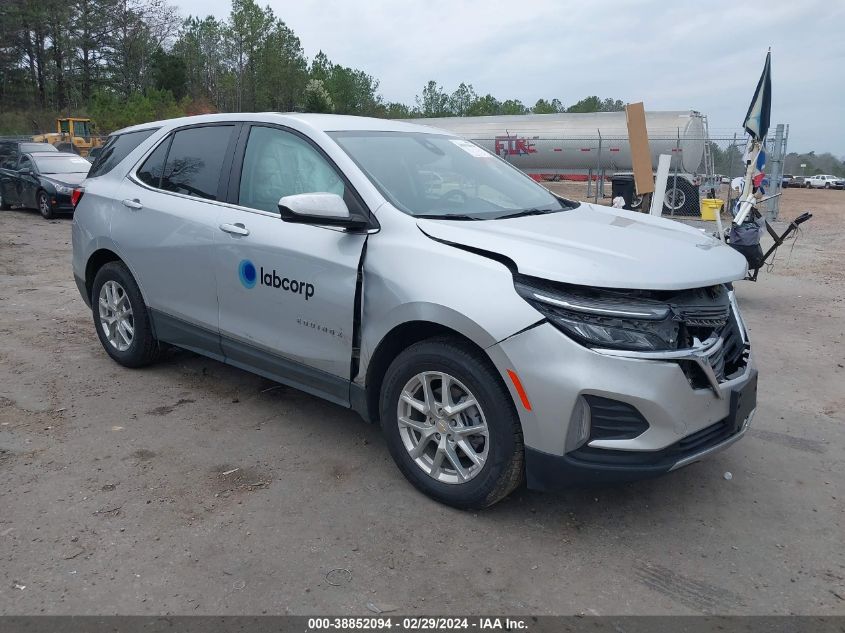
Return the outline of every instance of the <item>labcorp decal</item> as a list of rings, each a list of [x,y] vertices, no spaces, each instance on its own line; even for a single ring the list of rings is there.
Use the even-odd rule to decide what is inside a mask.
[[[306,301],[315,295],[315,288],[313,284],[306,282],[279,276],[275,269],[265,272],[263,266],[257,271],[255,265],[249,260],[244,259],[240,263],[238,269],[239,278],[243,286],[248,289],[254,288],[257,282],[262,286],[270,287],[287,291],[296,294],[304,295]]]
[[[241,282],[244,287],[249,289],[255,286],[257,278],[256,270],[254,264],[250,261],[245,259],[240,262],[239,267],[239,277]]]

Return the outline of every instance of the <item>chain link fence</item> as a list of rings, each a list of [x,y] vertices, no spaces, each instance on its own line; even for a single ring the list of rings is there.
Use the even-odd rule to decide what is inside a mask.
[[[702,161],[701,169],[703,176],[700,191],[701,197],[718,198],[725,201],[725,209],[729,210],[733,208],[740,193],[742,185],[736,179],[745,177],[747,168],[745,164],[747,140],[743,131],[729,135],[710,136],[709,143],[710,166],[706,165],[707,153]],[[763,169],[765,175],[761,184],[767,200],[761,205],[768,219],[777,219],[779,214],[780,198],[783,187],[783,166],[788,144],[788,125],[780,124],[771,129],[765,144],[766,159]],[[739,187],[732,186],[739,183]]]
[[[471,139],[560,193],[601,204],[611,204],[614,178],[632,176],[630,148],[627,135],[604,136],[597,134],[593,136],[547,138],[510,135]],[[700,218],[702,198],[718,198],[725,202],[725,209],[730,209],[738,194],[731,186],[732,179],[745,175],[746,168],[744,160],[746,137],[743,131],[696,136],[682,135],[679,130],[674,134],[650,135],[649,142],[654,165],[661,153],[672,157],[663,210],[664,216]],[[765,170],[769,175],[764,187],[767,195],[780,193],[783,159],[786,154],[788,126],[777,126],[775,133],[767,142],[767,164]],[[778,201],[777,196],[767,202],[769,217],[777,217]],[[641,205],[641,197],[634,195],[631,207],[637,210]]]

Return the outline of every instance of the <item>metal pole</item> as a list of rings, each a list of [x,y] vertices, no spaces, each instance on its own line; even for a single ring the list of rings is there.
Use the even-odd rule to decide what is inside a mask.
[[[787,155],[788,143],[789,130],[789,126],[790,125],[786,124],[783,137],[781,155],[781,177],[785,166],[785,159]],[[780,202],[780,198],[779,196],[777,204],[776,202],[774,219],[778,219]],[[782,183],[782,177],[781,179],[781,185]]]
[[[598,150],[596,171],[597,177],[601,177],[599,171],[600,173],[601,165],[602,141],[601,131],[597,129],[599,139],[598,146]],[[595,192],[595,203],[598,204],[599,188],[599,184],[597,181]]]
[[[592,195],[592,169],[591,167],[588,171],[587,191],[586,196],[589,199]]]
[[[680,151],[680,137],[679,128],[677,129],[677,135],[675,155],[673,159],[674,163],[673,176],[673,189],[672,206],[670,210],[670,215],[675,216],[675,207],[677,199],[677,184],[678,162]]]
[[[729,154],[727,176],[729,180],[728,187],[727,202],[726,209],[732,214],[731,208],[732,192],[732,188],[731,183],[733,179],[732,173],[733,153],[736,147],[736,133],[734,133],[732,142],[729,150]]]
[[[775,194],[782,190],[783,157],[783,150],[785,126],[779,123],[776,127],[776,131],[772,149],[771,188],[771,192],[766,193]],[[779,211],[779,204],[780,196],[776,196],[767,201],[767,216],[772,220],[777,219]]]

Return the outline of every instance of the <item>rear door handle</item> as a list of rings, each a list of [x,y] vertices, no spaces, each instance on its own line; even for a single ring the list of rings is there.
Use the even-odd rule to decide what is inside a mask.
[[[245,236],[250,235],[250,231],[241,223],[237,223],[233,224],[222,224],[218,227],[223,231],[231,234]]]
[[[134,210],[138,210],[143,208],[143,204],[137,199],[123,199],[122,204],[127,207]]]

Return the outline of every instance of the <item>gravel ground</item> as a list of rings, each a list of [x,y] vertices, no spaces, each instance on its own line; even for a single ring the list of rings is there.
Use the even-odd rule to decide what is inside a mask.
[[[542,494],[521,490],[491,510],[472,514],[443,507],[415,492],[393,465],[378,430],[344,409],[193,354],[175,351],[154,367],[131,371],[114,364],[102,350],[70,274],[70,220],[44,221],[35,211],[0,211],[0,614],[152,614],[371,613],[372,606],[401,613],[676,614],[845,614],[845,504],[845,345],[845,277],[842,272],[845,192],[790,190],[785,194],[783,218],[810,208],[817,212],[793,248],[783,247],[774,270],[738,287],[760,370],[759,409],[749,436],[725,452],[661,479],[608,489]]]

